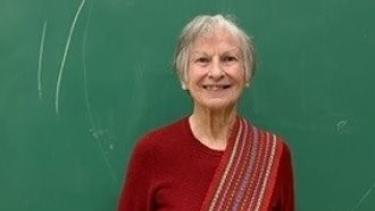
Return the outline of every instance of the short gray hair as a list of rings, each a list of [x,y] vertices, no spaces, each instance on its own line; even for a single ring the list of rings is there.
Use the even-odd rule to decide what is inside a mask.
[[[240,44],[240,50],[241,50],[246,78],[247,82],[254,75],[255,69],[255,58],[254,46],[252,41],[248,35],[234,22],[233,18],[229,16],[224,16],[219,14],[214,16],[206,15],[201,15],[196,17],[185,26],[182,31],[178,39],[177,45],[175,50],[174,61],[174,67],[181,81],[186,81],[187,77],[188,64],[189,64],[190,49],[197,38],[215,30],[218,26],[222,27],[230,33],[239,40]]]

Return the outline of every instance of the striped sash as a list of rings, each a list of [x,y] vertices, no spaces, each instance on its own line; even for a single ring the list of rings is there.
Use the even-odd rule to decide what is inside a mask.
[[[256,211],[268,211],[270,207],[272,193],[275,185],[276,176],[282,150],[282,145],[275,135],[258,129],[251,125],[244,119],[238,118],[237,127],[237,133],[232,135],[228,142],[227,148],[223,155],[222,159],[216,171],[201,208],[201,211],[222,211],[226,210],[237,211],[243,210]]]

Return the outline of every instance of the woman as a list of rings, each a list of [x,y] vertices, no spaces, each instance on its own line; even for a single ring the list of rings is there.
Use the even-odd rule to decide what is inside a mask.
[[[237,105],[244,88],[249,86],[254,70],[253,48],[252,43],[248,36],[228,18],[221,15],[214,16],[198,16],[185,26],[179,38],[175,58],[175,64],[183,89],[188,91],[193,101],[193,111],[191,115],[167,126],[147,134],[138,143],[133,153],[129,166],[126,180],[119,204],[119,211],[136,211],[173,210],[177,211],[236,210],[266,210],[294,211],[293,179],[290,153],[286,144],[278,137],[271,133],[258,129],[239,115],[237,109]]]

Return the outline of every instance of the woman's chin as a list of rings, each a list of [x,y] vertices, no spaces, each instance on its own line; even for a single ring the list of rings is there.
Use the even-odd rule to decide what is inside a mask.
[[[206,110],[217,111],[223,111],[230,110],[234,108],[235,102],[226,100],[216,99],[211,99],[213,100],[208,100],[204,102],[198,104]]]

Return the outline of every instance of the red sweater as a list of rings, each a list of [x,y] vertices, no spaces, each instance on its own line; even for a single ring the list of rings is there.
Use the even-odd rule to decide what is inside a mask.
[[[121,197],[120,198],[118,211],[199,211],[204,198],[216,169],[219,164],[223,151],[219,151],[213,150],[204,145],[194,137],[189,125],[188,118],[185,118],[168,126],[150,133],[140,140],[136,146],[129,164],[126,179]],[[279,173],[276,184],[276,188],[272,197],[273,210],[282,211],[294,211],[294,203],[293,178],[290,153],[286,145],[282,156]]]

